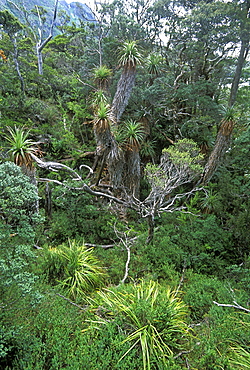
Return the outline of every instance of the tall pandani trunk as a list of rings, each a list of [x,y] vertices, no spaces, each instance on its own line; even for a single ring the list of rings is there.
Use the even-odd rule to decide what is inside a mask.
[[[96,155],[95,162],[93,168],[94,171],[98,168],[97,174],[96,181],[95,185],[97,186],[99,184],[106,160],[110,147],[112,140],[112,134],[111,132],[109,123],[107,119],[98,119],[94,124],[94,133],[96,141]]]
[[[140,160],[140,156],[138,148],[128,148],[125,152],[125,163],[124,174],[123,178],[124,186],[129,195],[133,195],[134,197],[139,198],[140,188],[140,180],[141,176],[140,165],[141,164]]]
[[[209,182],[217,168],[223,157],[226,151],[230,147],[233,129],[234,127],[234,119],[224,119],[221,124],[220,128],[217,135],[215,146],[211,154],[205,167],[204,173],[201,182],[205,185]],[[250,1],[245,1],[243,7],[243,16],[242,20],[243,22],[242,26],[240,51],[237,59],[236,68],[230,91],[229,103],[228,105],[231,109],[236,100],[237,94],[242,73],[242,70],[249,52],[249,38],[250,40],[249,31],[249,17]]]
[[[123,169],[124,165],[124,158],[123,154],[116,141],[113,134],[112,134],[109,122],[107,119],[99,119],[94,125],[94,130],[96,141],[97,146],[96,153],[96,162],[94,166],[94,170],[99,162],[99,167],[97,175],[96,184],[97,185],[99,184],[105,163],[108,167],[108,171],[110,178],[110,183],[114,189],[118,189],[121,185]]]
[[[136,66],[126,65],[124,68],[120,78],[117,85],[117,89],[114,97],[113,100],[110,112],[110,117],[113,122],[117,123],[120,119],[127,105],[133,88],[135,83],[136,71]]]
[[[110,181],[114,191],[114,194],[119,194],[122,187],[122,183],[124,170],[125,161],[124,160],[124,154],[122,150],[119,146],[115,139],[113,139],[108,156],[107,157],[108,170],[110,177]]]
[[[228,120],[226,119],[222,121],[222,122],[218,132],[214,148],[210,155],[207,163],[204,170],[201,182],[205,185],[210,181],[213,175],[221,162],[222,159],[225,153],[228,149],[230,146],[232,135],[233,130],[235,122],[233,119]]]

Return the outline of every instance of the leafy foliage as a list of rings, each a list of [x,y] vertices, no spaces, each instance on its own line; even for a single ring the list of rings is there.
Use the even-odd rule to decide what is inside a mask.
[[[138,64],[140,64],[142,60],[142,56],[141,52],[138,48],[137,42],[135,41],[127,41],[123,43],[124,44],[120,47],[119,54],[119,64],[122,66],[134,67]]]
[[[21,240],[29,241],[28,240],[34,237],[34,232],[33,227],[39,220],[36,210],[36,203],[38,199],[37,191],[35,186],[31,184],[28,177],[22,173],[21,169],[11,162],[6,162],[0,165],[0,186],[1,196],[0,200],[1,220],[1,224],[10,229],[10,233],[16,233]]]
[[[37,192],[35,186],[31,184],[28,177],[24,175],[19,167],[10,162],[6,162],[0,165],[0,194],[1,192],[0,205],[1,216],[0,223],[0,243],[1,247],[0,252],[0,259],[1,277],[0,286],[1,296],[3,300],[3,307],[9,308],[23,296],[34,303],[38,301],[41,295],[35,290],[35,282],[37,278],[34,274],[31,267],[35,259],[35,255],[32,248],[35,243],[35,227],[41,220],[34,205],[38,198]]]
[[[122,124],[122,128],[119,135],[121,140],[129,150],[138,150],[145,136],[145,131],[142,124],[139,122],[128,120]]]

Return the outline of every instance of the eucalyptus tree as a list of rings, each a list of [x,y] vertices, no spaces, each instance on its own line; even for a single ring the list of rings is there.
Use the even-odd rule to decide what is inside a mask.
[[[215,145],[210,155],[203,174],[202,179],[203,184],[207,184],[210,180],[223,159],[224,155],[230,144],[235,123],[233,112],[233,106],[236,100],[243,68],[249,51],[250,43],[250,1],[241,2],[235,1],[232,4],[235,11],[235,5],[237,6],[236,17],[238,24],[238,41],[240,42],[240,46],[237,58],[235,72],[233,73],[228,104],[228,108],[225,116],[220,125],[217,135]]]
[[[174,15],[174,3],[170,0],[165,1],[145,0],[129,0],[125,2],[120,0],[116,0],[108,2],[103,2],[100,12],[104,17],[105,23],[109,30],[108,35],[109,43],[111,38],[118,40],[140,40],[145,48],[149,48],[152,44],[157,45],[162,39],[162,34],[163,28],[168,19]]]
[[[25,24],[27,34],[32,35],[32,36],[36,43],[36,50],[38,65],[38,71],[41,76],[43,73],[43,65],[42,52],[44,48],[52,38],[53,36],[56,20],[59,0],[55,0],[54,7],[53,16],[51,22],[48,36],[44,38],[45,28],[46,16],[47,12],[46,9],[39,5],[35,5],[35,8],[30,11],[26,9],[24,2],[21,4],[11,2],[11,5],[15,7],[15,12],[19,12],[19,18],[23,20],[24,26]],[[38,18],[38,25],[34,25],[34,21],[31,16],[34,15]],[[37,26],[37,33],[35,30]]]
[[[36,48],[38,63],[38,71],[41,76],[43,73],[43,65],[42,52],[44,48],[52,38],[53,36],[54,29],[57,15],[58,1],[60,0],[55,0],[54,10],[50,28],[49,35],[44,39],[43,35],[44,31],[44,9],[41,8],[36,5],[35,8],[39,21],[38,32],[38,39],[36,44]]]

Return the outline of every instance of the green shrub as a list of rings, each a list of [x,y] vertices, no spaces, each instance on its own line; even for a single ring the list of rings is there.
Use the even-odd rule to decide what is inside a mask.
[[[10,162],[7,162],[0,165],[0,190],[1,194],[0,201],[0,209],[1,213],[0,222],[0,269],[1,273],[0,286],[0,293],[3,304],[10,308],[12,300],[17,301],[21,299],[21,296],[29,297],[34,302],[40,299],[40,294],[35,291],[35,282],[37,278],[32,271],[31,265],[34,261],[36,256],[33,248],[35,236],[35,226],[41,219],[35,209],[34,204],[38,199],[36,187],[30,183],[30,179],[22,173],[21,168]]]
[[[154,252],[158,254],[158,260],[160,263],[166,259],[169,264],[174,264],[178,271],[182,271],[184,264],[198,273],[211,274],[215,274],[219,276],[225,271],[225,267],[229,259],[227,253],[228,248],[231,248],[231,236],[229,232],[224,230],[220,226],[218,221],[214,215],[207,215],[201,216],[192,215],[180,212],[173,214],[164,214],[158,222],[161,225],[155,234],[155,239],[158,251]]]
[[[1,324],[0,329],[0,368],[3,369],[8,369],[9,364],[16,358],[18,352],[16,340],[17,342],[17,339],[18,333],[14,327],[7,327]]]
[[[51,242],[56,245],[66,242],[70,238],[84,238],[86,243],[107,244],[112,244],[111,240],[115,238],[115,234],[112,225],[116,219],[107,209],[92,197],[84,193],[80,193],[76,191],[63,189],[58,187],[53,189],[52,196],[52,206],[53,210],[52,215],[52,219],[48,233],[48,236]]]
[[[197,320],[203,320],[206,315],[208,314],[210,309],[213,305],[213,301],[217,301],[221,299],[226,300],[230,299],[230,293],[226,287],[224,282],[221,282],[218,278],[214,277],[209,277],[204,275],[193,273],[191,271],[185,274],[185,284],[183,288],[183,300],[188,306],[190,310],[192,319]]]

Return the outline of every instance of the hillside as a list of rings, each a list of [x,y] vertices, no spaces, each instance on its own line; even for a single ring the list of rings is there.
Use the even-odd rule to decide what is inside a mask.
[[[35,8],[36,5],[43,7],[47,11],[48,19],[49,20],[53,13],[55,2],[54,0],[26,0],[22,1],[22,3],[18,0],[9,1],[7,0],[0,0],[0,10],[3,10],[7,9],[17,17],[23,22],[24,20],[23,11],[27,11],[30,15],[30,11]],[[91,10],[87,5],[77,2],[72,2],[69,4],[64,0],[59,0],[58,13],[63,12],[70,18],[70,23],[75,22],[76,24],[82,21],[94,21],[94,16]],[[60,19],[57,19],[57,23],[61,24],[60,23]]]

